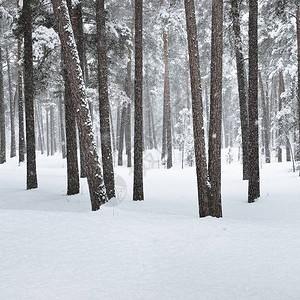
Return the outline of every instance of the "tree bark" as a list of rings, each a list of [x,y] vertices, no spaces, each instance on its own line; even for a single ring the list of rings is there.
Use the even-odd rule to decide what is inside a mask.
[[[265,161],[266,163],[270,163],[271,156],[270,151],[270,125],[269,110],[269,106],[266,99],[262,80],[261,73],[259,70],[258,75],[259,85],[261,94],[261,98],[263,113],[263,127],[264,139],[265,157]]]
[[[84,82],[78,54],[67,6],[65,0],[52,0],[53,7],[56,21],[57,22],[59,35],[64,55],[67,74],[72,88],[71,92],[76,115],[80,139],[82,140],[84,159],[88,166],[87,171],[87,179],[89,187],[92,209],[93,210],[98,210],[103,203],[107,202],[107,196],[105,188],[94,137],[88,103],[86,97],[85,86]]]
[[[240,22],[240,10],[238,0],[231,0],[231,12],[233,20],[234,40],[237,72],[238,86],[239,98],[240,116],[241,122],[242,145],[243,163],[243,180],[249,179],[249,153],[248,149],[249,135],[249,123],[247,97],[246,70],[245,69],[244,58],[242,48],[242,44]]]
[[[103,166],[104,180],[108,197],[108,199],[115,197],[115,189],[114,172],[113,165],[112,148],[110,128],[109,107],[107,72],[106,42],[106,28],[105,15],[104,0],[96,0],[96,12],[97,34],[97,42],[98,64],[98,77],[99,99],[100,128],[101,138],[102,162]]]
[[[222,73],[223,37],[223,0],[212,0],[212,25],[211,48],[211,78],[210,105],[209,140],[209,150],[208,171],[210,183],[210,200],[211,202],[210,215],[216,217],[222,217],[221,188],[221,145],[222,123]]]
[[[28,0],[23,2],[24,37],[24,80],[25,102],[25,109],[26,131],[26,142],[27,164],[27,189],[33,189],[38,187],[37,179],[36,164],[35,134],[34,109],[34,92],[33,69],[33,51],[32,47],[33,43],[32,38],[32,8],[31,6],[32,0]]]
[[[143,44],[142,40],[143,34],[143,0],[135,0],[135,71],[134,94],[135,101],[134,130],[134,172],[133,195],[133,201],[139,201],[144,200],[143,179]]]
[[[209,187],[207,169],[206,163],[205,142],[203,123],[203,109],[201,85],[198,43],[194,0],[185,0],[185,5],[186,23],[189,54],[190,77],[192,100],[193,124],[195,157],[196,163],[197,185],[198,193],[199,215],[201,217],[209,216],[210,212],[208,193]]]
[[[277,154],[278,162],[282,162],[282,150],[281,145],[282,147],[283,133],[283,123],[282,116],[280,116],[278,122],[278,129],[277,148]],[[278,98],[278,112],[280,113],[282,110],[282,100],[281,95],[284,91],[284,85],[283,74],[281,70],[279,73]]]
[[[5,105],[4,100],[5,102],[4,95],[3,76],[3,68],[2,53],[2,49],[0,45],[0,164],[2,164],[6,162],[6,133],[5,129],[6,125],[5,114]]]
[[[248,107],[249,115],[249,165],[252,165],[249,169],[248,201],[250,203],[254,202],[260,195],[260,184],[259,161],[259,147],[258,124],[258,0],[249,0],[249,93],[248,91],[249,99]]]
[[[10,158],[15,157],[16,155],[16,148],[15,129],[15,103],[12,90],[11,73],[11,66],[10,62],[9,53],[8,47],[6,47],[6,54],[7,70],[8,82],[9,90],[10,110],[10,120],[11,134],[10,153]]]

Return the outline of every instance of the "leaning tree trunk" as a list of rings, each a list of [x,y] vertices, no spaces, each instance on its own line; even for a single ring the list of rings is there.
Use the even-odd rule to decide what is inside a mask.
[[[242,51],[242,44],[240,22],[240,10],[238,0],[231,0],[231,11],[233,23],[235,52],[237,71],[238,86],[239,98],[240,114],[241,126],[242,142],[243,166],[243,179],[245,180],[249,179],[249,152],[248,150],[249,132],[248,109],[247,104],[247,96],[246,75],[243,52]]]
[[[211,47],[211,72],[210,111],[209,134],[209,148],[208,171],[210,183],[210,198],[211,204],[210,211],[210,215],[216,217],[222,217],[221,188],[221,145],[222,123],[222,66],[223,44],[223,0],[213,0],[212,5],[212,24]]]
[[[193,123],[195,156],[196,164],[197,184],[198,192],[199,214],[200,217],[204,217],[210,215],[210,211],[208,193],[209,188],[208,183],[208,178],[206,162],[205,141],[203,123],[203,109],[201,85],[198,43],[194,1],[195,0],[185,0],[185,5],[186,23],[189,55],[190,77],[192,100]]]
[[[248,201],[250,203],[255,202],[255,199],[259,198],[260,194],[260,185],[259,162],[259,147],[258,124],[258,0],[249,0],[249,94],[248,92],[249,98],[248,108],[249,114],[249,165],[252,165],[249,169]]]
[[[71,91],[79,130],[79,135],[82,140],[84,159],[88,166],[87,171],[87,179],[89,187],[91,202],[92,206],[92,210],[98,210],[101,204],[107,203],[107,196],[104,184],[101,167],[100,165],[94,136],[89,108],[86,96],[85,87],[82,70],[79,62],[79,58],[72,28],[67,6],[65,0],[52,0],[55,17],[57,23],[59,35],[65,60],[65,67],[73,90]]]
[[[24,38],[24,81],[25,103],[26,136],[27,169],[27,189],[32,189],[37,188],[38,184],[37,182],[36,161],[35,136],[34,108],[34,92],[33,69],[33,55],[32,24],[32,13],[31,0],[28,0],[23,2]]]
[[[6,144],[5,119],[5,110],[4,95],[3,76],[3,69],[2,54],[2,50],[0,45],[0,138],[1,136],[0,143],[0,164],[2,164],[6,162]]]
[[[105,18],[104,0],[96,0],[96,12],[97,34],[97,41],[98,63],[98,77],[99,99],[100,130],[101,136],[101,145],[102,159],[104,178],[107,194],[109,199],[115,197],[115,189],[114,172],[113,165],[112,148],[110,128],[109,106],[107,74],[106,40],[106,25]]]
[[[82,12],[82,7],[81,0],[72,5],[72,1],[71,0],[67,0],[67,4],[69,11],[70,16],[73,30],[80,62],[81,67],[83,74],[84,79],[85,77],[85,66],[84,64],[86,59],[85,58],[84,35],[83,29]],[[83,151],[83,147],[79,138],[80,158],[80,177],[85,179],[86,175],[86,165],[84,161]],[[93,112],[90,109],[91,113]]]
[[[143,35],[143,0],[135,0],[135,71],[134,94],[135,102],[134,125],[134,172],[133,195],[133,201],[139,201],[144,200],[143,181],[143,45],[142,41]]]

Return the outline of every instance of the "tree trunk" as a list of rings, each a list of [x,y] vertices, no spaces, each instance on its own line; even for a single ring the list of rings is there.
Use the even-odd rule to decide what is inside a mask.
[[[125,125],[126,111],[126,107],[123,103],[123,107],[121,109],[121,117],[120,126],[119,141],[118,158],[118,166],[122,166],[123,164],[123,151],[124,147],[125,129]]]
[[[300,5],[298,2],[297,4],[296,18],[297,34],[297,52],[298,70],[298,87],[297,91],[298,105],[298,128],[299,132],[298,141],[298,150],[297,157],[300,162]],[[299,175],[300,177],[300,172]]]
[[[47,156],[50,156],[50,137],[49,122],[49,107],[48,107],[44,110],[46,110],[46,128],[47,144]]]
[[[211,48],[211,78],[210,105],[209,140],[209,150],[208,171],[210,183],[210,194],[211,208],[210,215],[216,217],[222,217],[221,188],[221,145],[222,123],[222,66],[223,44],[223,0],[213,0],[212,5],[212,25]]]
[[[32,33],[32,13],[31,0],[28,0],[23,2],[24,38],[24,80],[25,102],[26,135],[26,142],[27,164],[27,189],[33,189],[38,187],[37,179],[36,166],[35,132],[34,111],[34,91],[33,70]]]
[[[66,145],[65,130],[64,117],[63,102],[63,98],[61,92],[59,95],[59,110],[60,124],[60,128],[61,142],[62,158],[65,159],[66,157]]]
[[[17,55],[17,76],[18,98],[18,111],[19,143],[19,163],[24,162],[25,139],[24,128],[24,103],[23,98],[22,77],[22,71],[21,56],[21,52],[22,38],[18,36]],[[19,10],[19,0],[17,0],[17,7]]]
[[[204,217],[209,215],[210,211],[208,193],[209,186],[208,185],[208,177],[206,164],[205,141],[203,123],[203,109],[201,85],[198,43],[194,1],[195,0],[185,0],[186,25],[188,42],[190,71],[190,77],[192,100],[193,123],[195,156],[196,164],[197,184],[198,192],[199,214],[200,217]]]
[[[107,67],[106,48],[105,17],[104,0],[96,0],[96,12],[97,34],[97,41],[98,63],[98,76],[99,98],[100,127],[101,139],[102,160],[104,176],[104,180],[108,197],[108,199],[115,197],[115,189],[114,174],[112,153],[111,136],[110,129],[109,106],[108,90],[107,73]]]
[[[240,10],[238,0],[231,0],[231,11],[233,22],[235,52],[237,69],[238,88],[239,96],[240,115],[241,123],[242,144],[243,164],[243,180],[249,179],[249,152],[248,148],[249,136],[249,122],[247,102],[247,95],[246,76],[244,60],[242,49],[241,31],[240,24]]]
[[[252,165],[249,169],[248,201],[250,203],[254,202],[260,195],[260,185],[259,162],[259,148],[258,125],[258,0],[249,0],[249,93],[248,91],[249,99],[248,107],[249,115],[249,165]]]
[[[282,162],[282,150],[281,145],[282,147],[283,131],[283,123],[282,116],[280,116],[278,122],[278,127],[277,152],[278,162]],[[280,113],[282,109],[282,100],[281,95],[284,91],[284,88],[283,75],[281,70],[279,73],[279,78],[278,97],[278,112]]]
[[[6,130],[5,111],[5,105],[4,100],[5,102],[4,95],[3,76],[3,70],[2,53],[2,49],[0,45],[0,164],[2,164],[6,162],[6,133],[5,128]]]
[[[134,131],[134,172],[133,195],[133,201],[139,201],[144,200],[143,181],[143,45],[142,41],[143,33],[143,0],[135,0],[135,73],[134,92],[135,100]]]
[[[126,148],[127,160],[127,167],[131,167],[132,166],[131,151],[131,103],[127,103],[126,114],[126,119],[125,128],[126,126],[125,133]],[[132,82],[131,78],[132,66],[132,46],[130,46],[129,49],[127,67],[127,75],[125,88],[126,94],[128,98],[132,99]]]
[[[98,210],[101,204],[107,203],[107,196],[105,188],[94,137],[88,103],[86,97],[85,87],[82,70],[79,62],[79,58],[76,46],[73,32],[66,2],[65,0],[52,0],[53,7],[56,21],[57,22],[59,35],[65,59],[65,66],[72,88],[71,92],[76,115],[80,139],[82,140],[84,159],[88,166],[87,171],[87,179],[89,187],[91,202],[92,206],[92,210]]]
[[[8,84],[9,90],[10,110],[10,119],[11,135],[10,152],[10,156],[11,158],[16,156],[16,149],[15,130],[15,104],[13,96],[11,78],[11,67],[9,55],[8,47],[6,47],[6,56],[7,68]]]
[[[85,60],[84,35],[83,30],[82,13],[82,9],[81,0],[72,5],[72,1],[71,0],[67,0],[67,4],[70,16],[75,39],[78,53],[80,61],[80,65],[83,73],[84,78],[85,76],[84,74],[85,68],[84,64]],[[80,177],[85,179],[86,175],[86,165],[84,161],[83,150],[83,144],[82,146],[79,138],[80,158]]]
[[[164,62],[164,66],[165,70],[164,77],[164,107],[163,114],[164,112],[163,123],[164,121],[163,128],[163,149],[162,154],[163,152],[162,160],[165,161],[165,156],[167,153],[167,168],[169,169],[173,166],[172,157],[172,137],[171,116],[171,112],[170,91],[169,74],[168,41],[168,37],[166,27],[163,30],[163,42]],[[164,5],[164,0],[161,0],[161,5]]]
[[[259,70],[258,75],[259,85],[261,94],[261,98],[263,113],[263,127],[264,139],[265,157],[265,161],[266,163],[270,163],[270,157],[271,159],[270,150],[270,127],[269,110],[269,106],[267,102],[267,100],[265,96],[263,85],[261,76],[261,72]]]

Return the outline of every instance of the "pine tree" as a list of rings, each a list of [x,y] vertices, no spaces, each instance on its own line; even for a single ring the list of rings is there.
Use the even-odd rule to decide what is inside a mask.
[[[33,56],[32,25],[32,0],[27,0],[29,1],[24,1],[23,6],[22,17],[24,28],[24,84],[25,106],[26,134],[26,149],[27,157],[26,155],[27,167],[27,189],[32,189],[37,188],[38,184],[37,182],[36,161],[35,136],[34,109],[34,92],[33,69]]]
[[[209,134],[209,151],[208,170],[210,185],[210,195],[209,195],[211,204],[210,211],[210,216],[222,217],[221,190],[221,144],[222,122],[222,72],[223,68],[222,66],[223,44],[223,0],[212,0],[212,20],[211,53],[211,74],[210,111]]]
[[[260,194],[260,185],[259,162],[259,154],[258,121],[258,0],[249,0],[249,93],[248,91],[249,99],[248,107],[249,115],[249,163],[251,167],[249,170],[248,200],[249,203],[255,202],[255,199],[259,198]]]
[[[135,103],[134,126],[134,172],[133,195],[133,201],[139,201],[144,200],[143,181],[143,45],[142,41],[143,35],[143,0],[135,0],[135,74],[134,93]]]
[[[52,3],[57,24],[65,61],[66,69],[72,88],[71,92],[77,120],[80,138],[82,142],[83,148],[84,160],[89,167],[87,169],[87,178],[89,187],[92,209],[94,211],[99,209],[101,205],[107,201],[107,196],[105,188],[94,136],[92,128],[91,117],[88,104],[86,97],[85,86],[76,45],[69,15],[67,5],[65,0],[51,0]]]
[[[100,132],[101,134],[101,145],[102,159],[104,178],[107,194],[109,199],[115,197],[115,187],[114,174],[112,152],[111,136],[110,129],[109,106],[107,74],[106,40],[106,34],[104,0],[96,0],[96,12],[97,34],[97,42],[98,64],[98,77],[99,99]]]

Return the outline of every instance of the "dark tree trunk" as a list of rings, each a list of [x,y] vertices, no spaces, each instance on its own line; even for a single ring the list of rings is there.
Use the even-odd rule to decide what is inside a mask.
[[[208,193],[208,178],[206,162],[205,143],[203,123],[203,109],[201,85],[198,43],[194,1],[195,0],[185,0],[185,4],[186,22],[188,43],[190,71],[190,77],[192,100],[193,123],[195,156],[196,164],[197,184],[198,192],[199,214],[200,217],[204,217],[209,215],[210,211]]]
[[[12,90],[11,73],[11,67],[9,55],[8,47],[6,47],[6,54],[7,70],[8,82],[9,90],[10,110],[10,119],[11,135],[10,152],[10,156],[11,158],[16,156],[16,146],[15,127],[15,103]]]
[[[44,154],[43,141],[41,126],[41,118],[39,116],[40,110],[39,110],[37,101],[35,101],[35,118],[37,127],[38,141],[38,148],[41,152],[41,154]]]
[[[235,47],[235,51],[237,70],[238,87],[239,97],[240,114],[241,124],[242,142],[243,164],[243,179],[245,180],[249,179],[249,171],[248,173],[249,165],[249,153],[248,149],[249,135],[249,123],[247,99],[247,91],[246,74],[243,54],[242,47],[241,30],[240,25],[240,10],[238,0],[231,0],[231,10],[233,22],[233,27],[235,40],[234,41]]]
[[[249,165],[252,165],[249,169],[248,203],[256,202],[254,200],[260,197],[260,183],[259,160],[259,147],[258,124],[258,0],[249,0],[249,93],[248,91],[249,99],[248,107],[249,115]]]
[[[97,41],[98,63],[98,76],[99,98],[100,129],[101,137],[102,162],[103,166],[104,180],[107,193],[108,199],[115,197],[115,187],[114,174],[112,153],[112,149],[110,128],[109,105],[108,91],[107,72],[106,42],[106,26],[105,17],[104,0],[96,0],[96,12],[97,34]]]
[[[90,113],[85,91],[85,86],[83,78],[83,74],[80,66],[79,59],[67,6],[65,0],[52,0],[52,3],[57,24],[60,39],[65,59],[65,66],[72,89],[71,91],[74,108],[76,115],[80,139],[82,140],[84,159],[88,166],[87,171],[87,179],[89,187],[92,209],[93,210],[98,210],[101,204],[107,203],[107,197],[97,151],[92,126]]]
[[[22,42],[21,37],[18,38],[17,53],[17,58],[18,62],[16,63],[18,64],[17,69],[17,78],[18,98],[18,111],[19,143],[19,163],[24,162],[25,139],[24,128],[24,105],[23,96],[22,79],[22,75],[21,54],[21,46]],[[19,5],[18,3],[18,7],[19,9]]]
[[[134,131],[134,172],[133,195],[133,201],[139,201],[144,200],[143,179],[143,45],[142,41],[143,33],[143,0],[135,0],[135,73],[134,92],[135,100]]]
[[[211,216],[218,217],[222,217],[221,188],[221,145],[222,123],[222,69],[223,41],[223,0],[212,0],[212,25],[211,48],[211,78],[210,105],[209,140],[209,151],[208,170],[210,185]]]
[[[67,195],[71,195],[78,194],[80,189],[79,174],[77,147],[76,126],[76,121],[75,116],[76,114],[72,97],[72,92],[66,68],[66,64],[64,62],[64,74],[65,92],[64,96],[65,108],[65,116],[66,138],[67,164]]]
[[[84,35],[83,28],[82,13],[82,9],[81,0],[79,2],[72,6],[72,2],[71,0],[67,0],[67,4],[70,16],[75,39],[78,53],[80,61],[80,65],[83,73],[84,78],[85,77],[84,73],[85,69],[84,62],[85,62],[85,58]],[[86,175],[86,165],[84,161],[83,148],[83,146],[80,141],[82,139],[79,139],[80,157],[80,177],[85,179]]]
[[[6,134],[5,129],[6,125],[5,116],[5,105],[4,100],[5,102],[4,95],[3,76],[3,70],[2,53],[2,49],[0,45],[0,164],[2,164],[6,162]]]
[[[37,188],[38,184],[37,182],[36,163],[35,141],[34,102],[34,92],[33,71],[32,32],[32,13],[31,0],[28,0],[23,2],[24,38],[24,80],[25,102],[26,135],[26,142],[27,164],[27,189],[32,189]]]
[[[265,95],[263,84],[261,76],[261,72],[259,70],[258,75],[259,85],[261,94],[261,98],[263,113],[263,125],[264,141],[265,157],[265,161],[266,163],[270,163],[271,156],[270,153],[270,127],[269,110],[269,106],[266,98]]]

